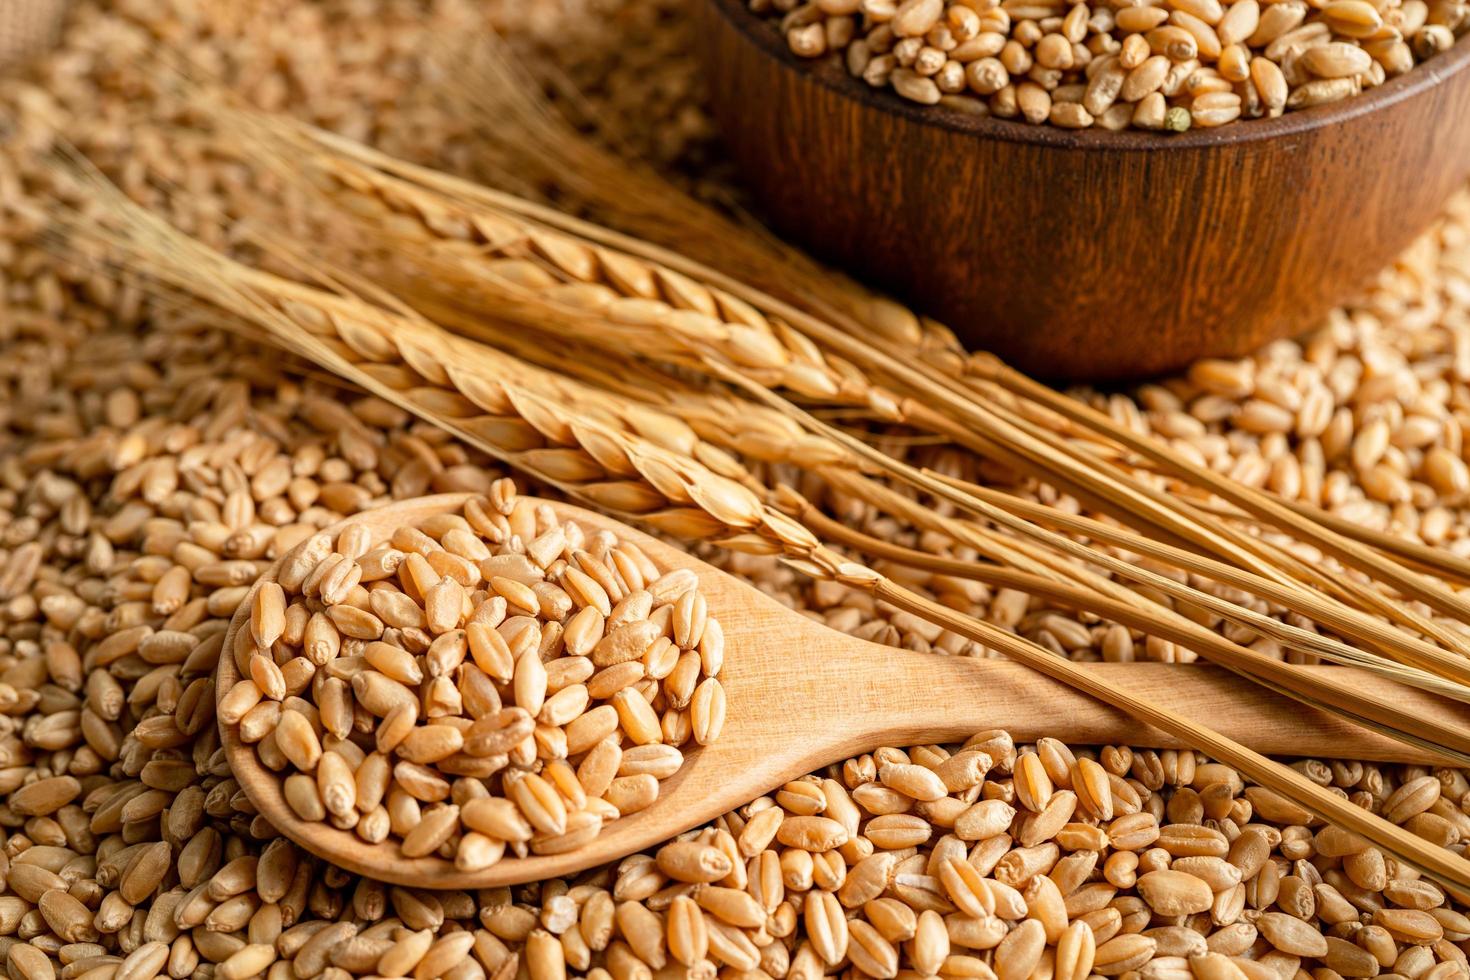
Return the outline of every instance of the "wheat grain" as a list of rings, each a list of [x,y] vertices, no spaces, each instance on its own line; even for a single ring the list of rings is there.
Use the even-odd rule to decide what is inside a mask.
[[[785,13],[778,26],[793,54],[810,60],[827,56],[844,61],[849,73],[878,88],[889,87],[906,100],[937,105],[943,91],[952,93],[950,106],[1007,119],[1019,113],[1028,122],[1075,128],[1094,125],[1094,116],[1119,108],[1117,127],[1161,128],[1132,109],[1165,85],[1167,74],[1182,67],[1189,77],[1189,86],[1167,85],[1168,106],[1196,125],[1216,126],[1240,117],[1243,100],[1254,118],[1343,98],[1379,84],[1448,46],[1468,21],[1463,9],[1449,14],[1449,25],[1426,24],[1418,11],[1391,10],[1402,28],[1385,31],[1382,10],[1350,0],[1328,5],[1321,11],[1276,7],[1277,17],[1263,16],[1256,0],[1238,0],[1230,5],[1178,3],[1162,8],[1095,9],[1089,6],[1013,5],[998,15],[977,15],[973,7],[920,0],[899,4],[869,3],[829,10],[816,2]],[[1290,92],[1246,87],[1242,96],[1230,86],[1257,81],[1256,64],[1270,64],[1283,79],[1290,72]],[[1120,89],[1102,96],[1093,83],[1116,66],[1129,72]],[[1051,94],[1086,85],[1094,105],[1052,101]],[[770,0],[750,0],[753,12],[773,14]]]
[[[25,444],[14,451],[7,447],[3,506],[7,508],[7,548],[15,539],[41,541],[46,572],[40,581],[46,584],[37,607],[58,612],[57,619],[46,618],[37,630],[34,620],[6,618],[3,653],[6,686],[14,682],[15,700],[6,692],[7,714],[17,720],[33,710],[42,696],[35,686],[48,675],[39,665],[58,661],[42,647],[48,646],[52,627],[70,630],[79,623],[81,632],[70,638],[81,655],[94,651],[98,639],[106,634],[103,623],[120,606],[115,623],[123,623],[140,612],[126,610],[128,603],[143,602],[151,608],[151,584],[138,565],[136,577],[130,563],[141,555],[144,539],[151,538],[150,550],[179,537],[179,565],[193,561],[182,537],[169,529],[185,521],[168,517],[140,497],[135,475],[117,476],[133,464],[112,468],[111,459],[145,451],[150,456],[174,452],[164,446],[169,439],[194,440],[209,431],[202,444],[211,448],[191,454],[190,461],[180,468],[195,487],[216,487],[222,467],[227,485],[237,490],[240,482],[231,465],[244,457],[242,471],[259,471],[256,459],[266,446],[287,461],[299,452],[303,467],[309,469],[314,445],[330,475],[330,481],[352,483],[361,479],[361,493],[332,494],[332,500],[386,500],[391,486],[412,496],[412,484],[434,481],[439,489],[457,489],[473,479],[465,462],[479,459],[424,426],[416,429],[384,404],[353,399],[353,408],[344,414],[353,432],[367,433],[380,458],[363,470],[345,462],[348,453],[338,451],[333,435],[320,434],[308,420],[331,414],[313,399],[335,407],[334,400],[306,382],[306,401],[297,401],[300,380],[282,380],[275,360],[259,357],[246,348],[233,346],[197,325],[173,324],[167,342],[156,337],[144,349],[126,331],[85,335],[91,339],[78,347],[79,331],[68,332],[67,327],[25,327],[20,340],[6,343],[21,352],[16,375],[6,374],[20,429],[11,429]],[[607,868],[581,883],[544,883],[535,887],[478,896],[448,893],[437,900],[402,890],[389,891],[312,863],[309,858],[300,859],[304,871],[288,875],[295,884],[272,884],[283,889],[261,900],[279,903],[290,919],[303,919],[283,931],[277,945],[283,956],[294,958],[312,935],[323,934],[329,926],[327,918],[345,909],[360,915],[365,924],[391,915],[429,929],[461,927],[474,934],[473,956],[487,974],[502,968],[526,947],[539,969],[576,972],[604,969],[604,963],[630,967],[638,963],[615,933],[612,890],[617,887],[622,900],[647,901],[665,884],[651,865],[632,859],[623,866],[624,874]],[[73,761],[63,761],[70,747],[55,750],[31,747],[42,767],[54,762],[79,767],[74,770],[93,793],[92,778],[101,770],[86,772],[90,764],[105,767],[103,756],[91,756],[92,745],[112,754],[104,758],[115,758],[124,737],[154,705],[157,687],[147,690],[130,707],[126,699],[143,672],[134,652],[95,668],[90,659],[84,682],[87,698],[81,725],[60,725],[70,736],[79,729],[88,733],[85,744],[77,743]],[[1296,815],[1251,790],[1251,797],[1233,796],[1234,813],[1242,815],[1249,801],[1256,822],[1245,824],[1244,840],[1270,840],[1264,862],[1248,882],[1265,896],[1271,874],[1300,869],[1305,873],[1307,865],[1320,870],[1327,880],[1304,888],[1320,898],[1322,908],[1341,923],[1366,911],[1350,902],[1364,899],[1360,888],[1335,865],[1336,859],[1317,853],[1313,828],[1288,823],[1272,827],[1263,813]],[[20,919],[28,911],[14,884],[28,888],[17,853],[36,841],[53,841],[55,830],[43,820],[27,821],[23,828],[7,825],[7,853],[14,870],[10,894],[0,896],[0,933],[4,933],[11,964],[26,957],[29,950],[34,965],[51,956],[62,965],[101,955],[97,949],[119,949],[119,944],[132,941],[132,930],[102,936],[98,944],[57,944],[49,936],[38,936],[40,947],[14,940]],[[786,936],[763,932],[763,926],[721,920],[726,929],[710,940],[710,949],[722,951],[745,965],[755,962],[771,976],[783,975],[780,964],[799,969],[811,965],[804,940],[807,938],[792,910],[809,893],[796,888],[769,903],[775,930]],[[1109,749],[1098,754],[1098,759],[1112,762],[1109,772],[1129,784],[1132,798],[1161,813],[1178,797],[1186,807],[1210,787],[1207,780],[1176,786],[1164,781],[1166,770],[1174,780],[1181,768],[1178,754],[1135,753]],[[207,728],[197,729],[207,747],[182,746],[185,755],[197,752],[199,783],[180,791],[168,819],[206,820],[211,831],[220,832],[221,844],[232,851],[254,850],[257,846],[250,833],[252,818],[248,813],[233,811],[225,798],[210,804],[214,812],[223,816],[205,816],[200,808],[204,793],[198,792],[199,803],[188,802],[204,785],[220,785],[225,776],[210,771]],[[1383,927],[1373,924],[1358,929],[1351,940],[1339,940],[1363,951],[1372,950],[1380,971],[1391,969],[1402,958],[1403,975],[1424,975],[1431,967],[1452,975],[1460,968],[1452,943],[1444,940],[1422,947],[1392,937]],[[170,422],[145,424],[132,439],[131,422],[114,429],[89,395],[77,402],[47,401],[36,378],[64,377],[66,382],[53,390],[87,392],[97,388],[133,390],[135,384],[148,395],[138,401],[147,406],[148,417],[169,417]],[[869,904],[852,905],[852,914],[873,923],[875,929],[908,928],[923,917],[894,911],[903,905],[894,897],[926,895],[920,861],[892,869],[891,893]],[[1416,768],[1335,766],[1328,772],[1327,783],[1357,797],[1370,807],[1377,805],[1401,783],[1432,774]],[[1239,917],[1222,925],[1193,922],[1211,934],[1211,949],[1229,950],[1206,958],[1224,960],[1234,970],[1262,976],[1251,947],[1250,923]],[[88,815],[97,817],[97,843],[107,852],[124,843],[122,823],[117,818],[123,799],[110,808],[96,806],[105,793],[82,804],[68,804],[52,816],[69,828],[88,828]],[[1068,925],[1068,936],[1094,936],[1091,923],[1097,923],[1100,945],[1126,920],[1133,929],[1139,917],[1136,899],[1125,892]],[[759,905],[782,893],[779,853],[783,845],[760,849],[752,863],[769,871],[750,875],[749,890],[738,892]],[[197,945],[186,931],[175,944],[168,965],[171,976],[206,975],[213,965],[199,950],[217,953],[224,948],[205,938]],[[986,950],[953,940],[944,975],[987,976]],[[183,617],[168,627],[187,631],[203,626],[205,632],[231,609],[222,599],[211,613],[201,601],[223,589],[199,585],[189,602],[199,601],[191,624]],[[830,773],[852,788],[854,799],[871,797],[864,789],[876,777],[872,758],[851,760]],[[562,899],[572,895],[577,913],[571,932],[592,937],[579,947],[573,941],[556,942],[553,934],[537,926],[543,915],[548,922],[563,922]],[[62,518],[53,503],[62,499],[56,485],[75,482],[77,489],[69,499],[88,499],[97,515],[77,526],[74,516]],[[51,280],[68,284],[64,290],[45,284],[53,273],[41,270],[33,279],[38,305],[50,302],[46,297],[91,290],[86,278]],[[1446,769],[1444,813],[1457,811],[1459,796],[1466,790],[1462,774]],[[985,929],[945,912],[947,931],[962,939],[981,939]],[[207,527],[218,503],[192,502],[201,515],[186,519],[201,526],[198,533],[210,542],[224,541]],[[982,792],[1005,795],[1007,762],[976,787]],[[116,594],[97,602],[103,596],[95,582],[86,581],[112,571],[114,553],[120,553],[119,568],[125,566],[107,585]],[[1423,900],[1404,877],[1392,877],[1389,893],[1417,903]],[[208,664],[180,665],[176,676],[188,686],[202,679]],[[865,617],[880,615],[880,607],[856,597],[841,600],[854,605],[842,606]],[[272,528],[282,543],[272,545],[274,555],[288,549],[291,537],[304,529],[301,526]],[[343,515],[320,508],[301,524],[319,528]],[[931,827],[919,844],[922,850],[912,857],[927,859],[937,832],[925,817],[918,821]],[[116,500],[94,494],[96,483],[117,482],[120,495]],[[747,814],[731,814],[722,829],[734,839]],[[315,947],[303,969],[332,966],[331,953],[320,958]],[[883,937],[900,951],[902,967],[913,966],[896,933]],[[80,300],[69,317],[78,322],[96,318]],[[393,465],[411,465],[411,477],[400,484],[393,478]],[[780,809],[771,800],[757,801],[751,815]],[[28,510],[17,521],[9,508],[23,499]],[[294,507],[287,524],[316,504],[310,502]],[[767,569],[758,559],[741,559],[741,568]],[[1074,962],[1079,942],[1067,942],[1066,962]],[[989,857],[996,847],[977,850],[977,861],[1000,860]],[[1333,923],[1304,912],[1325,933]],[[166,908],[169,891],[152,900],[152,908]],[[891,752],[879,753],[885,763],[903,763]],[[256,390],[245,399],[240,382],[251,382]],[[43,359],[33,359],[39,345],[54,353]],[[31,269],[47,269],[40,257],[30,257]],[[861,819],[871,824],[877,814],[860,808]],[[789,589],[772,571],[771,588]],[[50,601],[60,583],[65,603]],[[322,942],[340,944],[342,929]],[[474,914],[479,905],[490,911],[482,920]],[[116,961],[105,957],[94,961],[100,968]],[[173,696],[164,690],[161,704],[173,704]],[[52,578],[50,568],[74,569]],[[46,693],[48,706],[55,706],[55,692]],[[740,930],[747,939],[742,943],[729,930]],[[424,449],[439,467],[429,469]],[[1198,780],[1205,767],[1190,767]],[[1151,935],[1161,954],[1166,944]],[[1057,962],[1062,963],[1063,944],[1057,946]],[[1075,967],[1084,975],[1091,970],[1089,964]],[[1387,865],[1396,876],[1402,873],[1391,861]],[[853,877],[857,866],[843,859]],[[1206,967],[1190,964],[1201,977]],[[275,441],[291,432],[292,442]],[[384,428],[378,420],[397,418]],[[333,47],[326,45],[322,52],[330,58]],[[128,765],[140,760],[134,749]],[[785,862],[797,867],[801,862],[794,857]],[[1060,879],[1066,868],[1052,867]],[[95,845],[79,843],[81,853]],[[27,315],[44,322],[26,306]],[[1286,891],[1296,894],[1302,889],[1289,886]],[[484,482],[470,485],[484,492]],[[142,619],[163,615],[144,612]],[[895,643],[904,630],[894,629]],[[134,797],[147,787],[136,786]]]

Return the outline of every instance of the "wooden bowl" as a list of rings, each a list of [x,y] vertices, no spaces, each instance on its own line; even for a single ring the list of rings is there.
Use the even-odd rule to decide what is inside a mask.
[[[701,36],[716,116],[742,175],[776,229],[864,281],[887,289],[955,330],[968,346],[992,350],[1023,370],[1048,378],[1111,381],[1161,374],[1199,357],[1241,355],[1272,339],[1300,333],[1372,281],[1433,219],[1470,171],[1470,37],[1382,87],[1333,105],[1169,136],[1142,132],[1072,131],[919,106],[850,77],[835,57],[812,62],[792,56],[773,24],[748,12],[742,0],[703,0]]]

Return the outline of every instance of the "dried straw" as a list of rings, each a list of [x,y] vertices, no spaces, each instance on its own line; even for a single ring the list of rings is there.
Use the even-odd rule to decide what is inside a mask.
[[[772,251],[768,237],[705,207],[688,207],[656,173],[602,151],[566,123],[502,46],[492,40],[463,58],[462,84],[453,91],[468,112],[478,112],[493,137],[503,172],[539,167],[560,190],[569,183],[558,175],[579,170],[579,161],[597,155],[596,180],[574,183],[574,198],[613,224],[674,249],[637,252],[714,285],[732,286],[727,277],[706,275],[742,256],[738,278],[816,317],[791,316],[788,322],[828,349],[895,380],[897,389],[933,406],[953,395],[950,405],[983,452],[992,452],[1074,494],[1115,517],[1156,536],[1184,534],[1183,540],[1269,576],[1273,568],[1248,537],[1219,522],[1204,528],[1179,497],[1150,491],[1128,468],[1099,468],[1097,458],[1046,432],[1032,432],[1041,440],[1016,442],[1017,418],[1006,419],[998,410],[1008,399],[1060,418],[1111,447],[1119,447],[1191,487],[1220,496],[1265,523],[1312,544],[1356,570],[1460,622],[1470,614],[1470,602],[1388,556],[1397,555],[1434,570],[1439,563],[1432,550],[1411,548],[1341,521],[1319,519],[1316,510],[1286,504],[1188,461],[1153,439],[1132,432],[1101,413],[1034,382],[986,354],[966,354],[945,328],[876,299],[845,279]],[[1362,591],[1344,591],[1345,598],[1373,602],[1374,611],[1412,629],[1425,631],[1426,619],[1406,615],[1402,604],[1372,601]],[[1438,641],[1462,654],[1470,653],[1470,644],[1452,632],[1430,629]],[[734,293],[779,316],[791,312],[767,307],[739,290]],[[579,222],[551,220],[566,230],[586,230]],[[451,194],[460,182],[445,177],[438,185]],[[903,359],[884,352],[885,346],[905,351]],[[920,355],[917,367],[905,359],[916,348]]]
[[[659,312],[656,332],[641,323],[627,324],[626,305],[612,309],[607,288],[587,283],[599,264],[627,281],[674,279],[686,298],[703,283],[659,267],[639,268],[630,254],[563,236],[503,208],[506,196],[474,188],[456,197],[430,193],[427,184],[454,184],[451,179],[393,162],[334,137],[320,136],[319,141],[352,157],[327,160],[328,171],[342,184],[356,186],[396,205],[394,214],[418,213],[425,228],[444,227],[450,215],[458,227],[480,227],[487,245],[448,241],[456,255],[452,265],[428,265],[431,276],[401,276],[415,303],[457,329],[499,344],[512,333],[413,284],[444,281],[456,272],[473,273],[453,281],[456,293],[477,297],[501,317],[527,325],[554,323],[560,332],[613,352],[623,345],[648,357],[669,357],[670,340],[681,355],[673,363],[714,373],[736,371],[766,386],[782,386],[785,375],[815,373],[844,381],[805,385],[803,394],[855,401],[881,411],[883,417],[917,423],[998,456],[1023,460],[1004,446],[1023,445],[1039,460],[1055,458],[1055,435],[1018,416],[1000,419],[1002,438],[976,443],[968,431],[918,402],[897,397],[791,343],[789,330],[777,316],[755,320],[771,356],[756,358],[750,353],[756,346],[743,336],[731,341],[728,325],[707,317]],[[1460,658],[1383,625],[1332,595],[1418,631],[1459,653],[1465,639],[1363,584],[1327,576],[1281,549],[1233,531],[1229,523],[1178,508],[1170,497],[1146,486],[1109,485],[1096,492],[1166,519],[1161,542],[1134,536],[1121,538],[1095,522],[1089,529],[1070,528],[1270,598],[1394,657],[1459,680],[1470,678],[1470,671]],[[968,496],[944,488],[938,493],[973,511],[975,496],[992,495],[987,502],[1046,521],[1029,502],[970,487]],[[570,281],[532,276],[516,258],[492,259],[496,253],[514,254],[511,245],[528,247]],[[1098,495],[1084,486],[1099,467],[1082,459],[1066,463],[1068,475],[1059,480],[1086,498]],[[1313,634],[1295,635],[1269,620],[1263,631],[1289,645],[1321,646]],[[704,308],[720,311],[729,301],[726,292],[706,286]],[[1190,545],[1231,556],[1239,567],[1198,559]],[[1231,605],[1222,613],[1238,622],[1256,616]],[[399,170],[424,179],[416,184],[391,177],[390,170]],[[757,309],[775,305],[774,299],[750,296]],[[1033,525],[1009,523],[1021,533],[1039,534]],[[464,203],[472,196],[495,204],[476,208]],[[1122,575],[1138,578],[1131,566],[1114,563]],[[492,222],[500,222],[494,236],[484,229]],[[358,157],[382,166],[361,167]],[[1070,516],[1058,513],[1055,520],[1065,525]]]
[[[957,632],[1122,709],[1240,769],[1247,776],[1372,841],[1438,880],[1470,887],[1470,861],[1432,845],[1336,796],[1302,776],[1184,717],[1156,707],[1009,632],[945,608],[826,548],[801,524],[764,504],[750,491],[693,460],[568,407],[563,398],[580,386],[566,379],[554,383],[529,365],[435,331],[431,325],[384,311],[352,297],[337,296],[242,266],[177,232],[116,194],[98,191],[108,210],[109,232],[76,215],[58,222],[73,241],[99,242],[119,251],[128,266],[251,320],[281,343],[374,393],[586,501],[685,537],[714,536],[732,546],[777,551],[811,574],[871,591],[875,597]]]

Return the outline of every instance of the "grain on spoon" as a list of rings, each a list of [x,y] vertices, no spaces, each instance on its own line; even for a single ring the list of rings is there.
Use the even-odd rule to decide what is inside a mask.
[[[374,844],[393,838],[406,858],[441,855],[466,872],[490,867],[505,855],[565,853],[593,840],[606,823],[645,808],[658,798],[660,782],[680,770],[685,750],[717,739],[725,716],[725,693],[717,677],[724,657],[723,632],[688,570],[662,573],[640,549],[606,531],[589,531],[522,496],[504,479],[488,495],[375,542],[360,523],[309,539],[285,559],[276,578],[257,589],[233,651],[242,676],[220,700],[220,716],[280,776],[285,800],[302,820],[325,822]]]

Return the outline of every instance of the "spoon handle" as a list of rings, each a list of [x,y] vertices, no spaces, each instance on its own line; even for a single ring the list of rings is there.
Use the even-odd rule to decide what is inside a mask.
[[[821,662],[834,691],[827,735],[863,752],[880,745],[908,745],[949,741],[988,729],[1007,729],[1019,743],[1050,735],[1074,743],[1184,748],[1184,744],[1131,716],[1012,661],[935,656],[850,640],[833,648]],[[1096,663],[1087,669],[1151,702],[1205,722],[1215,731],[1265,754],[1446,764],[1447,760],[1433,751],[1406,745],[1273,692],[1221,668],[1206,664]],[[1339,666],[1293,667],[1305,675],[1324,672],[1368,697],[1392,697],[1399,708],[1448,725],[1464,725],[1470,713],[1436,696],[1385,681],[1365,671]]]

